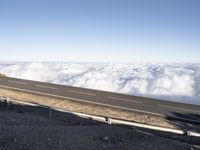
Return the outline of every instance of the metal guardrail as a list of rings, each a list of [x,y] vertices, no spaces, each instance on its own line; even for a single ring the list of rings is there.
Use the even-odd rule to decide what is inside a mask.
[[[82,118],[87,118],[102,122],[110,124],[127,125],[142,128],[159,131],[172,133],[176,134],[189,136],[192,137],[200,137],[200,133],[191,131],[186,131],[179,129],[175,129],[167,128],[156,126],[145,124],[128,121],[117,119],[111,118],[104,116],[91,115],[89,114],[74,112],[65,110],[57,108],[50,107],[42,105],[36,104],[30,102],[26,102],[17,100],[10,99],[7,97],[0,97],[0,101],[2,101],[6,102],[6,106],[8,110],[9,109],[11,105],[12,102],[21,104],[31,106],[37,106],[45,108],[49,109],[48,110],[48,115],[50,119],[52,116],[52,110],[56,110],[62,112],[64,112],[78,116]]]

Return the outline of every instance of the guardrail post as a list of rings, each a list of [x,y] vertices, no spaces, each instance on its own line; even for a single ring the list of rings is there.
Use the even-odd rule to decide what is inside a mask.
[[[111,118],[107,117],[105,117],[105,121],[109,124],[111,124]]]
[[[9,109],[10,109],[11,103],[10,99],[7,97],[6,100],[6,108]]]
[[[52,117],[52,108],[50,107],[48,107],[48,118],[51,119]]]
[[[187,134],[186,138],[186,142],[189,144],[190,144],[190,140],[191,132],[190,131],[186,131],[186,136]]]

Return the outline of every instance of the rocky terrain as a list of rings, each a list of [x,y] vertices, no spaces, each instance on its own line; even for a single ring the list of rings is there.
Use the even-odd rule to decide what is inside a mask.
[[[183,138],[176,138],[170,135],[167,136],[160,133],[156,133],[152,131],[147,131],[131,127],[123,126],[109,125],[102,123],[89,119],[85,119],[65,113],[61,112],[53,111],[51,120],[48,117],[48,113],[45,109],[37,107],[17,105],[12,105],[10,109],[6,109],[5,104],[1,102],[0,107],[0,150],[42,150],[46,149],[51,150],[77,150],[81,149],[86,150],[97,150],[104,149],[108,150],[112,149],[119,150],[147,149],[170,149],[175,150],[179,149],[184,150],[199,149],[198,146],[192,146],[191,144],[187,144],[188,141]],[[196,145],[197,145],[198,141],[195,141]]]

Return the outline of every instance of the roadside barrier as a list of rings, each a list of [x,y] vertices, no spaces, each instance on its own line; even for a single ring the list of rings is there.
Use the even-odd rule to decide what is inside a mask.
[[[0,101],[4,101],[6,104],[6,108],[9,109],[10,109],[12,103],[16,103],[31,106],[37,106],[45,108],[49,109],[48,110],[48,117],[51,118],[52,116],[52,110],[56,110],[58,111],[67,113],[78,116],[82,118],[87,118],[102,122],[110,124],[125,125],[137,127],[147,129],[159,131],[172,133],[181,135],[185,135],[191,137],[200,137],[200,133],[192,131],[186,131],[179,129],[175,129],[162,127],[156,126],[140,123],[139,123],[128,121],[112,118],[104,116],[100,116],[88,114],[75,112],[65,110],[57,108],[50,107],[42,105],[36,104],[29,102],[25,102],[17,100],[15,100],[5,97],[0,97]]]

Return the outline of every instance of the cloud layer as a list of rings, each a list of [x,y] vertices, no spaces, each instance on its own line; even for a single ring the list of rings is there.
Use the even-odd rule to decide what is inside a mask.
[[[200,104],[200,64],[109,64],[87,63],[46,63],[40,62],[18,63],[8,63],[2,62],[0,65],[0,72],[6,74],[7,76],[25,79],[68,85],[89,88],[102,90],[123,93],[133,95],[146,96],[154,98],[159,98],[169,100],[196,104]]]

